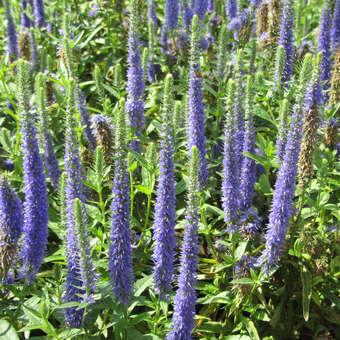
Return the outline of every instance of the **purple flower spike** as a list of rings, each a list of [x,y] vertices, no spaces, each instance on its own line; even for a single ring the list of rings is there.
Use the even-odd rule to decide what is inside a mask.
[[[190,340],[192,331],[194,327],[194,322],[196,298],[195,286],[196,282],[196,275],[198,263],[198,232],[199,214],[198,210],[199,170],[199,152],[195,146],[191,151],[190,178],[185,229],[180,264],[180,273],[178,279],[178,288],[174,300],[174,309],[171,330],[167,337],[167,340]]]
[[[64,158],[65,162],[66,182],[65,194],[66,196],[66,232],[67,265],[65,302],[82,302],[81,296],[84,294],[79,263],[79,256],[78,239],[75,221],[74,210],[74,202],[77,197],[84,203],[86,199],[85,189],[82,180],[83,176],[79,154],[79,142],[76,133],[74,129],[75,123],[73,112],[75,104],[74,100],[75,86],[74,80],[71,79],[68,90],[68,107],[66,113],[66,129],[65,154]],[[82,322],[84,309],[78,309],[75,307],[65,308],[65,319],[69,327],[75,328],[79,328]]]
[[[186,27],[188,28],[191,24],[192,19],[194,14],[191,8],[187,5],[185,5],[183,9],[183,19]]]
[[[339,46],[340,40],[340,0],[336,0],[334,10],[333,18],[332,22],[331,35],[332,49],[334,53],[337,52]]]
[[[256,11],[257,8],[259,8],[260,4],[261,6],[262,0],[250,0],[250,5],[251,9],[253,12]]]
[[[163,109],[161,140],[161,147],[159,165],[160,172],[157,191],[157,196],[155,210],[154,235],[155,247],[154,245],[153,259],[155,264],[154,269],[154,282],[156,292],[161,294],[161,298],[165,298],[165,294],[171,289],[171,283],[174,270],[174,257],[175,237],[174,233],[175,223],[175,190],[174,167],[174,145],[172,125],[172,76],[168,75],[165,81],[165,89]]]
[[[45,12],[44,7],[43,0],[33,0],[33,4],[34,18],[35,22],[39,28],[47,26],[46,25]]]
[[[31,19],[26,15],[26,10],[28,2],[27,0],[22,0],[21,3],[21,12],[22,10],[21,19],[21,26],[24,28],[31,28],[29,27],[33,26]]]
[[[254,187],[256,180],[256,164],[254,160],[244,155],[241,168],[240,195],[239,208],[244,212],[250,208],[252,204],[252,200],[254,193]],[[255,133],[253,123],[252,108],[252,104],[251,81],[249,76],[247,82],[246,90],[245,131],[244,137],[243,152],[255,153]]]
[[[29,64],[21,60],[18,66],[18,83],[19,103],[22,115],[21,121],[22,135],[24,186],[25,199],[24,204],[24,222],[23,231],[24,237],[21,252],[21,257],[23,261],[23,271],[28,281],[31,281],[37,274],[43,261],[46,249],[48,229],[48,206],[46,180],[44,172],[43,160],[39,151],[38,142],[36,138],[36,130],[34,124],[34,116],[29,105],[29,85],[28,81],[30,73]]]
[[[238,164],[237,143],[236,132],[233,115],[234,115],[234,106],[235,84],[234,80],[229,80],[228,86],[227,109],[225,123],[225,132],[224,151],[222,177],[222,204],[225,215],[224,219],[228,226],[232,225],[238,217],[238,203],[239,191],[238,193],[239,183],[238,175],[239,173]]]
[[[129,174],[127,170],[126,151],[126,133],[124,105],[124,101],[121,99],[119,112],[117,113],[115,137],[115,153],[113,189],[113,199],[111,208],[112,212],[112,217],[111,221],[112,225],[110,238],[109,261],[109,265],[110,277],[114,295],[120,303],[127,305],[132,294],[134,277],[133,273],[132,260],[131,235],[130,228],[130,185]]]
[[[282,11],[281,28],[278,44],[279,46],[283,46],[285,51],[285,61],[282,74],[281,83],[283,84],[289,81],[293,73],[293,59],[294,49],[293,45],[294,35],[293,31],[294,19],[294,0],[285,0]]]
[[[195,0],[194,12],[198,17],[201,22],[204,18],[208,9],[209,2],[207,1],[209,0]]]
[[[148,18],[149,22],[152,19],[155,30],[158,26],[158,23],[157,18],[156,9],[154,0],[148,0]]]
[[[298,96],[291,119],[283,160],[277,176],[271,207],[267,229],[265,248],[259,260],[259,265],[264,265],[264,269],[268,272],[271,267],[277,265],[281,254],[281,250],[285,243],[286,235],[290,219],[293,213],[293,200],[295,192],[297,171],[302,137],[302,127],[304,119],[305,108],[307,107],[319,97],[317,87],[314,87],[319,76],[319,66],[315,67],[312,80],[306,91],[305,80],[306,68],[311,59],[306,55],[300,75]]]
[[[170,30],[175,29],[177,28],[178,20],[178,14],[179,10],[178,1],[176,0],[167,0],[166,3],[166,24],[168,29]]]
[[[188,128],[188,144],[189,152],[194,145],[198,148],[200,159],[200,176],[199,176],[201,188],[208,182],[208,175],[206,155],[205,121],[204,105],[202,91],[202,79],[200,73],[200,65],[199,61],[200,51],[200,37],[199,33],[198,17],[194,16],[192,27],[191,48],[190,73],[189,86]]]
[[[226,14],[227,16],[229,21],[237,17],[238,13],[238,9],[237,0],[226,0]]]
[[[130,9],[129,32],[128,44],[129,48],[128,58],[127,89],[126,113],[128,113],[130,121],[130,125],[134,132],[135,137],[141,136],[143,125],[144,127],[144,103],[143,99],[144,87],[144,79],[140,53],[137,26],[137,21],[138,5],[136,0],[132,0]],[[130,147],[134,150],[138,152],[140,151],[140,142],[135,139],[131,141]]]
[[[11,186],[8,181],[4,176],[0,176],[0,249],[3,245],[3,241],[9,244],[15,245],[17,244],[21,235],[23,227],[23,215],[21,202],[14,190]]]
[[[210,13],[213,13],[215,8],[215,0],[209,0],[208,5],[208,9]]]
[[[59,169],[58,161],[54,152],[54,148],[51,134],[47,133],[46,135],[47,139],[46,144],[47,142],[46,150],[45,148],[46,152],[45,158],[46,156],[46,164],[47,172],[51,179],[51,183],[54,188],[57,188],[58,181],[61,174],[60,167]]]
[[[242,80],[243,72],[243,54],[242,50],[238,50],[236,58],[235,77],[235,84],[234,99],[235,97],[234,106],[234,123],[237,128],[235,132],[236,161],[237,162],[236,167],[238,172],[240,171],[242,162],[244,157],[242,153],[244,144],[244,110],[243,105],[244,91],[243,78]]]
[[[5,14],[6,19],[7,21],[7,25],[6,29],[7,33],[7,44],[8,52],[11,58],[16,59],[18,55],[17,34],[15,24],[11,13],[10,4],[8,0],[4,0]]]
[[[23,215],[21,202],[14,190],[4,176],[0,176],[0,254],[1,258],[0,265],[0,275],[4,284],[6,281],[8,284],[11,277],[11,270],[15,265],[14,261],[18,242],[22,232],[23,224]]]
[[[298,157],[299,157],[302,124],[303,120],[302,111],[299,107],[295,106],[290,127],[284,158],[277,177],[271,209],[269,217],[269,223],[267,229],[265,249],[260,259],[261,263],[265,263],[266,271],[271,266],[277,264],[280,256],[280,248],[284,245],[288,225],[293,211],[293,197],[295,192]]]
[[[322,55],[321,62],[321,76],[320,78],[321,82],[324,82],[323,89],[326,90],[330,87],[331,67],[331,59],[330,61],[331,55],[331,5],[329,0],[327,0],[323,8],[321,16],[320,30],[318,43],[318,47],[319,53],[320,51]]]

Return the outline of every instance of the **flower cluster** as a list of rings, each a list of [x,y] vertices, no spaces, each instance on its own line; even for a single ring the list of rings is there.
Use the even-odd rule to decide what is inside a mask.
[[[74,212],[74,202],[77,197],[81,202],[85,202],[85,189],[81,180],[83,176],[79,155],[78,142],[77,134],[74,129],[74,116],[75,100],[74,96],[75,90],[75,81],[71,79],[67,90],[68,100],[68,105],[66,113],[66,123],[65,158],[66,184],[65,188],[66,200],[66,233],[67,265],[65,302],[81,302],[85,291],[82,278],[80,264],[79,241]],[[65,316],[67,324],[71,327],[79,328],[83,320],[84,309],[78,309],[74,307],[65,308]]]
[[[0,176],[0,256],[1,260],[0,265],[0,272],[6,279],[8,271],[12,268],[14,256],[15,256],[17,245],[22,232],[23,224],[23,218],[21,202],[14,190],[10,185],[8,181],[4,176]]]
[[[178,0],[167,0],[166,3],[166,24],[168,29],[171,30],[176,28],[178,23],[178,15],[179,9]]]
[[[8,0],[4,0],[5,14],[5,15],[7,22],[6,31],[7,29],[7,42],[8,52],[11,58],[14,60],[17,58],[18,54],[17,38],[17,34],[15,24],[11,13],[10,4]]]
[[[331,73],[331,24],[331,3],[327,0],[324,5],[321,16],[320,29],[318,43],[318,48],[320,53],[321,51],[322,57],[320,67],[321,70],[320,81],[324,82],[323,89],[326,90],[329,88],[330,77]]]
[[[139,43],[137,27],[137,21],[138,5],[137,0],[132,0],[130,7],[129,33],[128,44],[129,47],[128,58],[127,88],[126,112],[128,113],[130,121],[130,125],[133,131],[135,137],[139,137],[141,134],[142,128],[144,124],[144,103],[143,99],[144,85],[144,79],[139,48]],[[131,148],[136,151],[140,151],[140,143],[134,138],[131,143]]]
[[[284,65],[281,76],[280,83],[284,84],[289,81],[293,73],[293,59],[294,49],[293,45],[294,39],[293,29],[294,21],[294,0],[285,0],[282,11],[281,26],[280,34],[278,42],[278,45],[284,47],[285,55],[285,60]],[[280,76],[276,74],[276,77]]]
[[[155,264],[154,269],[154,278],[155,288],[157,292],[163,295],[171,289],[171,284],[174,268],[174,256],[175,238],[174,234],[175,220],[175,190],[174,167],[174,146],[172,124],[172,76],[168,75],[165,81],[165,89],[162,120],[161,147],[159,165],[160,172],[157,192],[157,196],[155,210],[154,235],[155,247],[154,245],[153,259]]]
[[[109,257],[109,268],[111,281],[114,295],[119,302],[126,305],[132,294],[134,275],[133,276],[132,259],[131,237],[130,224],[130,194],[129,175],[127,171],[127,164],[125,155],[126,141],[126,132],[125,119],[124,102],[122,99],[115,123],[116,127],[115,142],[115,159],[114,163],[115,169],[112,192],[113,196],[112,204],[111,208],[112,212]]]
[[[34,116],[29,104],[30,90],[28,81],[30,72],[28,63],[20,60],[18,67],[18,81],[19,103],[21,111],[22,146],[23,154],[24,190],[25,195],[24,208],[24,218],[23,233],[24,237],[21,252],[24,273],[28,281],[32,280],[38,272],[43,261],[46,249],[48,229],[48,206],[46,180],[44,172],[43,160],[39,150],[34,121]]]
[[[200,160],[200,173],[199,177],[201,188],[207,183],[208,177],[206,154],[205,120],[204,108],[202,90],[202,79],[200,73],[200,65],[199,61],[200,49],[200,41],[198,17],[194,16],[192,24],[191,49],[190,64],[189,94],[188,121],[188,144],[189,152],[191,152],[193,146],[196,146],[199,152]]]
[[[174,310],[171,330],[167,337],[167,340],[187,339],[191,339],[191,333],[194,327],[194,321],[196,298],[195,286],[196,280],[196,275],[198,263],[198,221],[199,223],[198,206],[199,176],[199,153],[195,145],[191,151],[190,170],[190,177],[185,229],[180,264],[180,273],[178,279],[178,288],[174,300]]]

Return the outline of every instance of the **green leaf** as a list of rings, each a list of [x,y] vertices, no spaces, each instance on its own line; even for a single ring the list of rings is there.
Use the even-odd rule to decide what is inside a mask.
[[[149,313],[143,313],[139,314],[133,315],[129,317],[129,323],[132,327],[133,326],[143,321],[152,321],[150,317]]]
[[[310,302],[312,294],[312,275],[307,269],[304,265],[301,270],[301,278],[303,287],[302,290],[302,297],[303,315],[306,322],[308,321],[309,317],[309,312]]]
[[[62,261],[64,262],[66,260],[65,257],[66,256],[60,255],[51,255],[53,256],[49,256],[45,258],[43,262],[46,263],[53,262]]]
[[[204,83],[203,82],[203,86],[204,90],[205,90],[210,93],[216,98],[218,97],[218,93],[211,88],[208,84]]]
[[[54,307],[54,309],[62,309],[74,307],[78,307],[79,306],[79,302],[69,302],[67,303],[61,304]]]
[[[256,328],[254,324],[250,319],[242,317],[242,322],[243,324],[246,328],[248,332],[251,339],[256,340],[260,340],[260,338]]]
[[[153,276],[154,275],[150,275],[138,280],[135,284],[135,296],[140,296],[145,290],[147,288],[152,286]]]
[[[248,242],[246,241],[241,241],[239,245],[235,251],[234,257],[235,261],[237,261],[241,260],[241,259],[245,252]]]
[[[41,316],[39,312],[38,312],[32,308],[29,307],[25,305],[23,305],[25,312],[29,318],[32,323],[37,324],[41,324],[43,328],[45,326],[45,322],[43,317]]]
[[[223,210],[219,208],[208,204],[204,204],[202,208],[205,209],[206,209],[206,211],[210,212],[220,217],[220,218],[224,218],[225,216],[225,214]]]
[[[201,326],[197,327],[197,330],[201,332],[214,333],[222,334],[226,332],[226,327],[219,322],[207,321],[209,322],[204,322]]]
[[[223,340],[254,340],[251,338],[247,335],[230,335],[225,337],[224,336]]]
[[[102,219],[102,215],[100,209],[96,206],[90,205],[86,205],[86,208],[89,216],[95,220],[100,222]]]
[[[11,153],[12,149],[12,147],[9,136],[9,133],[7,129],[2,128],[0,136],[0,141],[2,145],[3,149],[4,149],[9,153]]]
[[[6,320],[5,319],[1,319],[0,322],[0,339],[3,340],[19,340],[19,338],[16,331],[12,325]]]
[[[129,151],[134,159],[141,164],[141,166],[147,170],[149,173],[151,170],[147,162],[140,154],[135,151],[131,149],[129,149]]]
[[[81,47],[84,48],[92,39],[103,27],[104,29],[104,26],[102,25],[98,27],[93,31],[92,32],[86,40],[82,45]]]
[[[262,310],[258,310],[251,316],[254,318],[258,320],[269,322],[270,321],[270,317],[269,319],[267,312],[266,314],[266,311]]]
[[[219,303],[224,304],[231,304],[233,300],[229,297],[230,293],[228,292],[223,292],[215,296],[208,296],[198,299],[197,300],[198,303],[203,304]]]
[[[139,192],[143,193],[148,196],[151,194],[150,189],[142,185],[136,185],[134,186]]]
[[[322,206],[326,204],[329,200],[330,196],[329,192],[326,192],[324,191],[320,193],[320,201],[319,206]]]
[[[266,156],[262,156],[262,155],[255,154],[248,152],[243,152],[243,155],[254,160],[259,164],[263,165],[265,167],[267,165],[268,161]]]
[[[260,188],[262,193],[266,195],[271,194],[271,187],[268,178],[269,177],[265,174],[261,174],[260,179],[259,177],[259,182]]]
[[[283,307],[286,302],[286,297],[285,292],[280,302],[277,307],[276,307],[273,315],[270,322],[271,326],[274,328],[276,327],[280,320]]]
[[[181,182],[176,183],[176,195],[178,195],[182,193],[186,190],[186,182],[183,180],[179,181]]]
[[[234,284],[252,284],[255,282],[252,279],[248,278],[239,278],[241,279],[232,280],[231,282]]]
[[[254,115],[255,115],[273,124],[273,126],[278,127],[278,123],[276,121],[270,114],[268,111],[263,109],[258,106],[255,106],[254,111]]]
[[[161,340],[163,339],[158,336],[154,334],[146,334],[147,335],[143,335],[141,338],[141,339],[148,340]]]
[[[120,96],[119,92],[117,91],[113,88],[105,84],[102,84],[103,87],[111,94],[116,98],[119,98]]]

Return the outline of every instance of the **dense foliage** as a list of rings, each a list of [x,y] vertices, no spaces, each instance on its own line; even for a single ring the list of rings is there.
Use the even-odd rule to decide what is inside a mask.
[[[197,339],[251,340],[340,339],[340,148],[338,127],[340,116],[340,0],[146,0],[104,0],[82,1],[2,0],[0,35],[0,215],[0,339],[155,339],[184,340]]]

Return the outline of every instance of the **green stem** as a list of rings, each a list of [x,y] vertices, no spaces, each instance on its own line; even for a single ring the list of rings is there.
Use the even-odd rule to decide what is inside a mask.
[[[159,317],[160,311],[160,296],[158,293],[157,298],[157,299],[155,311],[155,319],[154,323],[153,332],[155,334],[157,334],[158,322],[157,322]]]
[[[132,220],[133,215],[134,203],[133,205],[134,201],[134,194],[133,179],[133,175],[132,171],[129,171],[130,181],[130,220]]]
[[[125,306],[124,311],[124,319],[126,322],[127,324],[128,322],[128,310],[127,308],[129,307]],[[125,328],[123,331],[123,339],[126,339],[127,340],[128,338],[127,330]]]
[[[151,193],[148,195],[147,208],[145,222],[144,227],[144,229],[145,231],[147,227],[149,222],[150,209],[151,205]]]
[[[205,209],[203,209],[203,206],[205,201],[204,194],[202,194],[200,205],[201,219],[205,228],[205,235],[206,241],[210,250],[212,251],[214,257],[217,258],[217,254],[215,249],[213,245],[212,239],[210,233],[210,228],[209,228],[205,214]]]
[[[150,190],[150,194],[148,195],[147,208],[145,220],[144,226],[142,232],[141,237],[138,243],[138,248],[143,242],[143,240],[146,232],[147,226],[148,228],[149,219],[151,204],[151,195],[152,190]]]
[[[99,202],[101,210],[102,218],[102,223],[104,227],[106,223],[105,210],[105,202],[103,200],[102,189],[101,185],[99,185],[98,190]]]

